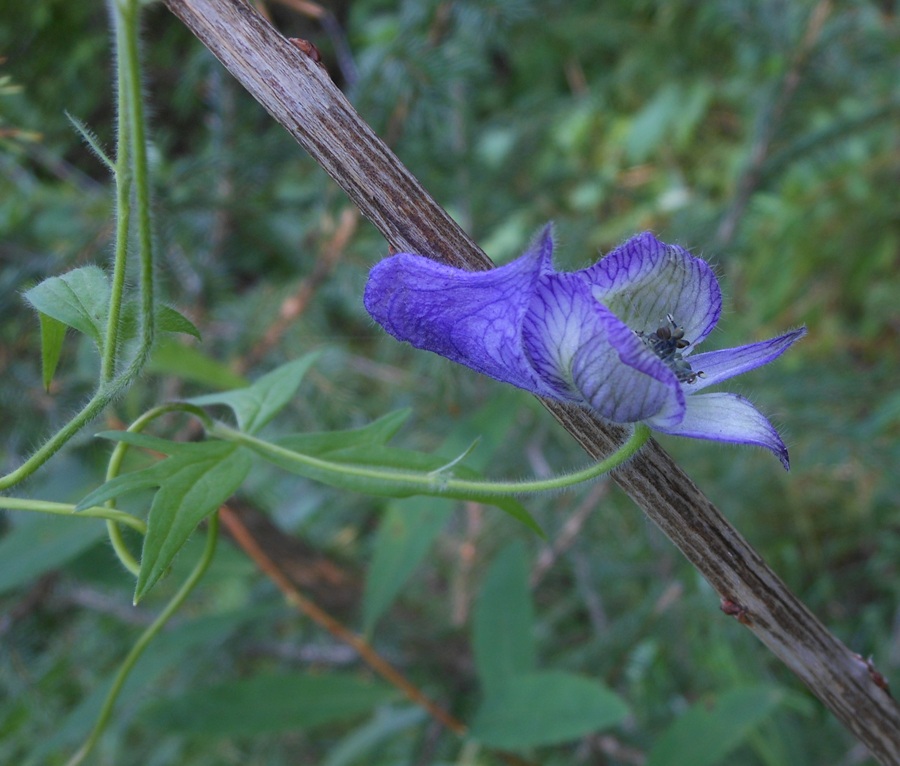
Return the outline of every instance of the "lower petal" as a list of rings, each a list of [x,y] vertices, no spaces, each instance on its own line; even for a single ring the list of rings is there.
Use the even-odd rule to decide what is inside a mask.
[[[728,393],[715,393],[688,397],[684,416],[680,424],[671,426],[651,418],[645,422],[652,428],[666,434],[739,444],[760,446],[770,450],[778,457],[785,469],[789,471],[789,461],[787,449],[774,427],[749,401],[739,395]]]
[[[703,372],[703,376],[698,378],[691,385],[694,392],[771,362],[782,354],[795,342],[806,334],[806,328],[801,328],[772,339],[739,347],[695,354],[690,357],[690,364],[694,371]]]

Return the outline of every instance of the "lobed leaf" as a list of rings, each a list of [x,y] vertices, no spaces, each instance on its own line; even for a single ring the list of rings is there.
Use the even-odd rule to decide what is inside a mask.
[[[179,464],[171,472],[154,497],[147,521],[148,526],[141,557],[141,566],[133,600],[139,601],[152,587],[166,571],[177,553],[203,519],[218,509],[241,485],[249,472],[251,465],[251,457],[236,445],[216,442],[205,442],[200,445],[206,448],[202,456],[192,455],[190,460],[183,454],[171,457],[164,461]]]
[[[283,365],[263,376],[248,387],[235,390],[198,396],[188,400],[192,404],[203,406],[214,404],[223,404],[231,408],[235,415],[239,428],[246,433],[256,433],[280,411],[294,395],[306,373],[319,356],[318,352],[313,352]]]
[[[196,443],[178,443],[143,434],[119,431],[105,432],[99,436],[123,441],[129,444],[163,452],[167,458],[147,468],[116,477],[90,493],[78,504],[76,511],[140,489],[158,487],[150,508],[134,602],[141,599],[159,579],[198,524],[231,496],[249,472],[251,459],[247,451],[232,443],[215,441]]]
[[[323,456],[353,447],[385,445],[395,435],[410,416],[411,410],[407,408],[389,413],[361,428],[336,431],[318,432],[295,434],[278,439],[275,443],[288,449],[308,455]]]

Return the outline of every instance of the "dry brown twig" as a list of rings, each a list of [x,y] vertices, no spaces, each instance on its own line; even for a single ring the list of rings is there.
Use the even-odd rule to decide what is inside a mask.
[[[490,269],[491,262],[360,118],[321,65],[306,57],[241,0],[165,0],[168,7],[335,180],[381,232],[395,251],[417,251],[444,263],[472,270]],[[723,599],[739,608],[743,624],[798,676],[819,699],[884,764],[900,765],[900,707],[873,677],[869,665],[832,635],[787,587],[661,447],[652,439],[632,461],[615,472],[613,478],[683,553]],[[546,400],[544,404],[594,459],[611,452],[626,439],[624,429],[599,421],[591,413]]]

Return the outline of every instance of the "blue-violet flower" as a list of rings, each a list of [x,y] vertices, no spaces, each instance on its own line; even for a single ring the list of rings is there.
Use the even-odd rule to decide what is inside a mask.
[[[788,470],[788,451],[772,424],[744,397],[730,393],[697,394],[707,387],[775,360],[806,332],[804,327],[765,341],[729,349],[692,354],[718,322],[722,304],[720,288],[710,265],[678,246],[664,244],[647,231],[632,238],[588,268],[569,273],[555,271],[552,264],[552,228],[548,225],[525,254],[508,264],[489,271],[471,272],[442,265],[422,256],[403,252],[384,259],[372,269],[363,300],[368,311],[391,335],[418,348],[432,351],[484,374],[542,396],[587,406],[605,419],[619,423],[643,422],[662,433],[769,448]]]

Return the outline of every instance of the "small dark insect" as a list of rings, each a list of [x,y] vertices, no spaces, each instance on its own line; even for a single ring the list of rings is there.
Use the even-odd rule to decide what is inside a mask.
[[[299,38],[288,38],[288,41],[302,53],[312,59],[315,63],[320,64],[322,63],[321,55],[317,47],[311,42],[307,40]]]
[[[685,329],[677,324],[672,314],[667,314],[668,325],[661,325],[652,333],[636,332],[646,345],[673,371],[679,381],[690,384],[694,382],[704,374],[699,371],[695,372],[688,361],[683,358],[681,351],[690,346],[691,342],[684,337]]]

